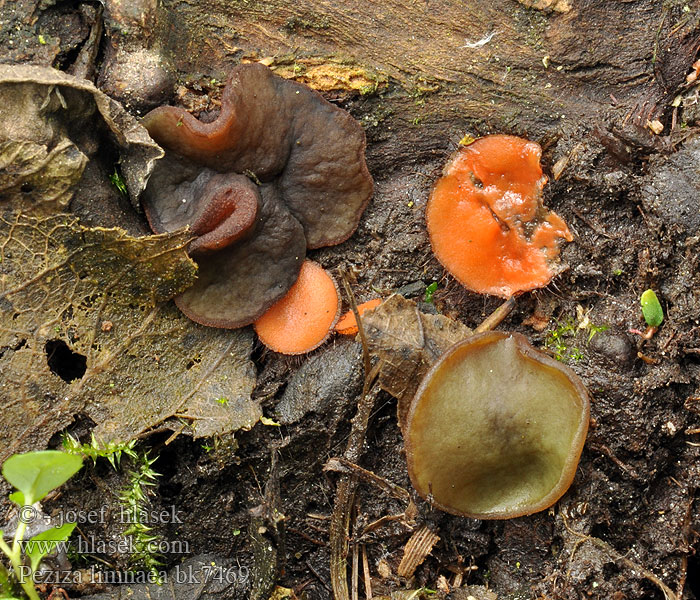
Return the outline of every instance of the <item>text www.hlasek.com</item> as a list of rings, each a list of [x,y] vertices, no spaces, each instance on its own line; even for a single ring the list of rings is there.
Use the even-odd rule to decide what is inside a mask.
[[[129,536],[124,538],[104,540],[96,539],[93,535],[86,538],[81,537],[73,541],[27,540],[20,542],[25,553],[34,554],[60,554],[73,552],[83,555],[108,554],[136,554],[133,537]],[[153,554],[189,554],[189,543],[185,540],[152,540],[147,542],[145,548],[140,547],[139,552],[147,552]]]

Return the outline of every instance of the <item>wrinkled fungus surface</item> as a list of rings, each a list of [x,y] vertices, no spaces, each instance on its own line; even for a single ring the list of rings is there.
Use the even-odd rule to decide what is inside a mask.
[[[494,135],[478,139],[472,144],[462,148],[450,159],[432,192],[426,210],[426,220],[434,253],[440,262],[464,285],[473,291],[505,297],[547,285],[556,273],[553,264],[559,253],[558,243],[562,240],[573,240],[568,228],[560,217],[543,206],[541,196],[546,179],[540,166],[541,148],[536,143],[512,136]]]
[[[576,375],[568,368],[536,350],[519,334],[489,332],[473,336],[449,349],[424,378],[410,407],[405,434],[409,471],[414,487],[425,499],[430,495],[435,505],[450,513],[482,519],[501,519],[530,514],[548,508],[561,497],[571,484],[585,440],[589,419],[589,402],[586,390]]]
[[[308,352],[316,348],[327,339],[339,316],[340,304],[336,283],[326,271],[318,264],[308,260],[303,263],[298,279],[284,297],[278,301],[259,319],[253,324],[261,342],[274,351],[286,354],[300,354]]]
[[[223,92],[220,115],[213,122],[204,123],[178,107],[160,107],[145,115],[143,122],[153,138],[166,149],[166,157],[159,161],[144,194],[144,208],[153,231],[162,232],[189,226],[196,237],[189,248],[199,267],[198,282],[175,300],[178,306],[189,318],[206,325],[229,328],[251,324],[291,288],[298,276],[307,249],[342,243],[354,232],[374,187],[364,159],[365,137],[361,126],[345,111],[334,106],[306,86],[277,77],[259,63],[235,67]]]

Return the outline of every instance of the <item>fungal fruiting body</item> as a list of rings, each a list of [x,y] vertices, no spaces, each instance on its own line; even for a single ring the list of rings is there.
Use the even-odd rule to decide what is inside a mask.
[[[359,329],[355,315],[352,310],[350,310],[341,316],[336,325],[335,330],[338,334],[352,336],[357,334]],[[382,302],[382,298],[375,298],[358,305],[357,310],[360,317],[368,310],[372,310],[380,305]]]
[[[547,285],[556,273],[552,266],[559,253],[559,242],[573,239],[564,221],[555,213],[547,210],[542,203],[542,191],[547,179],[540,166],[541,149],[537,143],[512,136],[493,135],[481,138],[457,151],[451,158],[433,189],[426,210],[426,221],[432,247],[436,257],[465,287],[477,292],[505,297]]]
[[[362,128],[348,113],[324,100],[320,95],[304,85],[282,79],[258,63],[234,67],[223,93],[219,117],[209,123],[202,122],[179,107],[160,107],[144,116],[143,123],[153,138],[167,150],[164,159],[158,161],[143,196],[143,206],[152,229],[159,234],[188,226],[195,236],[188,250],[199,266],[197,282],[176,299],[176,304],[190,319],[211,327],[237,328],[254,322],[289,290],[298,277],[307,249],[337,244],[347,239],[355,230],[374,187],[364,159],[365,137]]]
[[[298,279],[284,297],[279,300],[259,319],[255,321],[254,326],[259,338],[266,346],[274,351],[286,354],[301,354],[313,350],[326,340],[338,319],[340,308],[340,304],[336,284],[329,274],[318,264],[308,260],[303,263]]]
[[[470,337],[449,349],[424,377],[410,407],[404,431],[410,477],[416,490],[438,507],[450,513],[482,519],[505,519],[529,514],[548,508],[561,497],[572,482],[585,440],[589,419],[589,402],[586,390],[578,378],[571,370],[533,348],[522,335],[499,332],[487,332]]]

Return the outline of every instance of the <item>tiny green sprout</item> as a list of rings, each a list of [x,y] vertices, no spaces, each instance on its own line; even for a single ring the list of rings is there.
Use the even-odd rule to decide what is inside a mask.
[[[41,45],[45,45],[47,43],[46,40],[42,34],[39,34],[38,36],[38,40]]]
[[[229,399],[225,397],[219,397],[221,398],[217,398],[216,401],[217,403],[223,406],[225,406],[229,404]]]
[[[60,486],[73,476],[84,465],[81,457],[54,450],[48,450],[11,455],[2,466],[2,476],[17,490],[9,495],[9,500],[20,506],[19,516],[11,545],[6,542],[0,531],[0,549],[7,557],[12,567],[12,574],[30,600],[40,600],[33,582],[33,578],[43,558],[54,551],[57,546],[67,540],[76,524],[68,523],[39,533],[26,540],[25,534],[34,514],[32,506],[44,498],[47,494]]]
[[[128,192],[123,178],[115,165],[114,172],[109,177],[110,181],[114,187],[118,190],[123,197],[128,197]]]
[[[609,325],[599,325],[589,324],[588,327],[589,332],[587,341],[590,342],[595,335],[602,332],[609,330]]]
[[[433,296],[436,291],[438,286],[438,282],[433,282],[426,287],[424,299],[425,303],[433,303]]]
[[[643,316],[648,326],[652,328],[658,328],[664,320],[663,310],[654,291],[650,289],[648,289],[641,294],[640,301]]]

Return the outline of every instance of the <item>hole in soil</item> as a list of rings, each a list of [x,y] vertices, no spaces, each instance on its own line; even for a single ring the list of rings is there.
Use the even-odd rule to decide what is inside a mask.
[[[687,572],[687,580],[686,582],[687,588],[696,598],[700,598],[700,558],[697,554],[688,559]]]
[[[82,443],[91,443],[91,433],[97,424],[89,417],[82,413],[78,413],[73,416],[73,421],[64,430],[54,433],[48,444],[48,448],[59,448],[63,445],[63,440],[66,434],[70,434],[75,439]]]
[[[86,357],[78,353],[73,352],[63,340],[48,340],[45,346],[45,350],[47,357],[47,361],[50,371],[68,383],[80,378],[85,374],[86,368]]]

